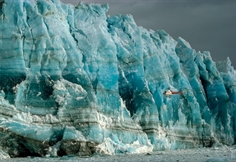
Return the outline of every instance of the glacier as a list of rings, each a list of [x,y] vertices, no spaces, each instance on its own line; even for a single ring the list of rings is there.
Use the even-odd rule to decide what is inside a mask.
[[[0,158],[25,157],[29,156],[54,157],[71,155],[80,156],[86,156],[94,154],[121,154],[142,153],[163,150],[208,147],[223,145],[232,145],[236,143],[236,72],[232,66],[229,58],[225,61],[214,63],[209,52],[197,52],[182,38],[175,40],[163,30],[148,30],[137,25],[131,15],[124,15],[106,16],[109,5],[79,3],[76,7],[70,4],[64,4],[58,0],[0,0],[0,154]],[[167,89],[182,93],[168,97],[164,93]]]

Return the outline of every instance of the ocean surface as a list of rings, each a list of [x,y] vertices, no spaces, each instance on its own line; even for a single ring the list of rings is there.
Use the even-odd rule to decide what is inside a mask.
[[[50,157],[46,158],[36,157],[16,158],[10,159],[4,159],[0,160],[2,162],[42,162],[46,161],[47,162],[65,161],[72,162],[183,162],[181,161],[190,162],[236,162],[236,146],[229,147],[223,146],[225,147],[203,148],[194,149],[180,150],[175,150],[161,151],[144,154],[140,154],[118,155],[95,155],[88,157],[82,157],[68,156],[57,158]]]

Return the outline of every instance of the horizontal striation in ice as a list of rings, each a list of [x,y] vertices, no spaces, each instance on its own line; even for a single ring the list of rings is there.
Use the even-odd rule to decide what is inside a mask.
[[[236,73],[228,57],[226,61],[215,63],[212,59],[209,52],[197,52],[182,38],[175,40],[163,30],[153,31],[137,26],[131,15],[124,15],[106,16],[108,5],[80,3],[76,6],[61,3],[59,0],[0,0],[0,123],[0,158],[32,156],[57,156],[72,155],[83,156],[95,153],[111,154],[148,152],[169,149],[181,149],[199,147],[207,147],[223,144],[231,145],[235,143],[236,139]],[[169,96],[164,92],[168,90],[173,94]]]

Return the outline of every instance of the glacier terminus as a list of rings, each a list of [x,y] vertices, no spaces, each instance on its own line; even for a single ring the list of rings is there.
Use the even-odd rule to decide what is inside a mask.
[[[163,150],[169,150],[208,147],[219,145],[232,145],[236,143],[236,73],[228,57],[226,61],[214,62],[209,52],[197,52],[182,38],[175,40],[163,30],[148,30],[137,25],[131,15],[123,15],[107,16],[108,5],[88,4],[81,2],[76,6],[69,4],[64,4],[58,0],[0,0],[0,158],[8,158],[34,156],[45,157],[57,157],[70,155],[81,156],[86,156],[94,154],[123,154],[142,153]]]

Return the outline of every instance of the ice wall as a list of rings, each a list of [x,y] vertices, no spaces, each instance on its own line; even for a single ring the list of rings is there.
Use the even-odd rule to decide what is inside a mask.
[[[136,25],[131,15],[117,15],[107,18],[108,5],[80,3],[76,6],[63,4],[58,0],[0,0],[0,90],[0,156],[4,158],[10,157],[39,156],[60,156],[73,154],[80,156],[96,153],[112,154],[149,152],[158,150],[201,147],[205,147],[220,144],[233,145],[236,140],[236,75],[229,59],[225,62],[215,64],[212,60],[209,52],[196,52],[184,39],[180,38],[176,41],[163,30],[154,31],[145,29]],[[168,89],[182,93],[168,97],[163,94]]]

